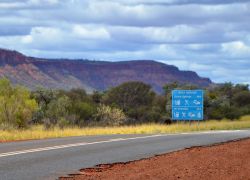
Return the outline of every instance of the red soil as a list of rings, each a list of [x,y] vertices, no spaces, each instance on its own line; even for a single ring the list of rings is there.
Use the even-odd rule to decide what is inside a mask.
[[[73,175],[69,177],[60,178],[60,180],[88,180],[103,179],[114,180],[118,179],[121,180],[134,179],[138,180],[145,179],[160,179],[164,180],[166,179],[173,180],[177,179],[208,180],[218,179],[237,180],[250,180],[250,139],[243,140],[207,147],[196,147],[162,155],[156,156],[151,158],[125,163],[119,163],[95,166],[95,168],[90,168],[82,169],[78,175]]]

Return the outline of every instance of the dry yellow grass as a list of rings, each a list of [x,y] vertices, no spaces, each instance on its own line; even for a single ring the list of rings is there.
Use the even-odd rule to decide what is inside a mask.
[[[12,130],[6,131],[0,130],[0,142],[17,140],[38,139],[53,138],[75,136],[97,135],[114,134],[143,134],[166,133],[175,133],[195,131],[216,130],[222,130],[239,129],[250,128],[250,115],[242,117],[240,120],[233,121],[225,120],[220,121],[212,120],[205,122],[200,122],[198,127],[198,123],[192,123],[190,126],[189,123],[181,123],[169,125],[155,124],[149,124],[133,126],[109,127],[101,127],[77,128],[79,127],[71,128],[65,128],[63,131],[58,128],[54,128],[53,130],[44,130],[42,126],[33,126],[32,128],[25,130]]]

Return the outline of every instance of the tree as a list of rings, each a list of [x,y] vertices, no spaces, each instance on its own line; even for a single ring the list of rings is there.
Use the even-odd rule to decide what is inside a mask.
[[[126,82],[114,88],[110,89],[107,93],[104,98],[104,101],[106,104],[113,105],[117,106],[126,112],[130,110],[131,108],[135,109],[141,106],[149,106],[151,105],[154,98],[155,94],[151,89],[151,86],[143,83],[141,82]]]
[[[165,95],[171,94],[171,91],[179,87],[179,86],[178,82],[173,82],[171,83],[165,84],[163,87],[163,89],[165,93]]]
[[[32,92],[31,96],[35,99],[39,106],[39,108],[36,112],[33,117],[33,122],[36,123],[42,123],[42,122],[46,115],[46,111],[48,111],[49,105],[52,101],[54,101],[58,98],[59,94],[59,91],[54,90],[50,89],[38,88],[37,90]]]
[[[155,96],[155,93],[151,90],[151,86],[143,83],[141,82],[127,82],[111,89],[104,95],[103,100],[104,103],[110,106],[119,108],[119,109],[123,110],[125,114],[129,117],[137,120],[142,121],[145,119],[145,118],[146,117],[141,115],[144,114],[149,110],[151,109],[153,100]]]
[[[75,117],[74,121],[70,123],[73,123],[77,125],[83,125],[83,123],[90,120],[93,116],[96,111],[96,107],[95,103],[92,98],[92,96],[87,94],[85,90],[83,89],[77,88],[79,89],[73,89],[68,92],[65,93],[66,96],[68,96],[71,102],[70,110],[69,111],[70,115]]]
[[[80,101],[85,101],[83,102],[90,101],[90,99],[85,90],[83,89],[77,88],[75,89],[71,89],[70,91],[66,92],[65,96],[66,94],[71,100],[75,102]]]
[[[238,84],[234,85],[231,83],[226,83],[219,85],[216,87],[207,91],[207,95],[205,99],[204,108],[205,106],[205,112],[206,116],[210,119],[221,119],[225,118],[230,119],[238,119],[241,115],[248,114],[250,111],[250,93],[247,85]]]
[[[234,93],[245,91],[249,91],[249,85],[247,84],[236,84],[234,88]]]
[[[74,122],[74,123],[78,125],[82,125],[84,122],[89,121],[91,120],[96,112],[96,107],[93,103],[85,102],[72,102],[73,104],[70,111],[71,115],[73,115],[77,116],[77,117]]]
[[[68,121],[67,118],[67,116],[69,116],[70,103],[71,104],[70,100],[67,96],[64,96],[60,97],[51,101],[48,105],[48,107],[45,113],[45,127],[47,128],[51,127],[55,125],[60,121]],[[68,123],[70,123],[69,121]]]
[[[93,102],[97,104],[100,104],[102,99],[103,94],[97,91],[94,91],[92,95],[91,94],[92,100]]]
[[[233,98],[234,103],[238,106],[241,107],[239,106],[243,106],[250,105],[250,92],[248,91],[242,91],[237,93],[236,93]]]
[[[223,84],[219,87],[220,96],[225,96],[225,99],[228,100],[228,105],[230,106],[232,105],[233,91],[234,87],[232,83],[231,82],[227,82]]]
[[[59,97],[59,98],[54,100],[50,102],[48,106],[48,110],[46,112],[46,117],[53,119],[54,119],[54,120],[56,124],[57,119],[59,119],[59,118],[67,116],[69,114],[69,110],[70,104],[71,103],[68,97],[66,96],[61,96],[63,97]]]
[[[23,128],[27,126],[28,121],[30,121],[32,117],[32,114],[36,111],[38,106],[35,100],[35,99],[30,98],[30,91],[23,87],[19,86],[14,87],[10,82],[8,79],[1,79],[0,82],[0,125],[9,126],[11,126],[17,128]]]

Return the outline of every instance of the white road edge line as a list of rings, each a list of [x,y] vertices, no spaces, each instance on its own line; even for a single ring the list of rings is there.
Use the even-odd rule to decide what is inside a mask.
[[[248,131],[246,130],[224,130],[220,131],[212,131],[196,132],[190,133],[192,132],[187,133],[171,134],[160,134],[145,136],[141,136],[129,138],[121,138],[105,140],[106,141],[91,142],[87,143],[87,142],[78,143],[62,145],[47,147],[42,148],[30,149],[20,151],[16,151],[3,153],[0,154],[0,158],[3,157],[12,156],[22,154],[37,152],[60,149],[72,147],[83,146],[97,144],[112,142],[123,141],[129,140],[142,139],[155,137],[166,136],[187,135],[192,134],[202,134],[227,133],[237,132]]]

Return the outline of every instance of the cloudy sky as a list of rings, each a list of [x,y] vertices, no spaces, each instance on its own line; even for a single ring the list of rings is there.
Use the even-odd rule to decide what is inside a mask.
[[[182,70],[195,70],[199,75],[209,77],[215,82],[231,81],[235,83],[250,83],[250,0],[0,0],[0,48],[14,49],[30,56],[53,58],[78,58],[113,61],[139,59],[152,59],[169,64],[175,65]]]

